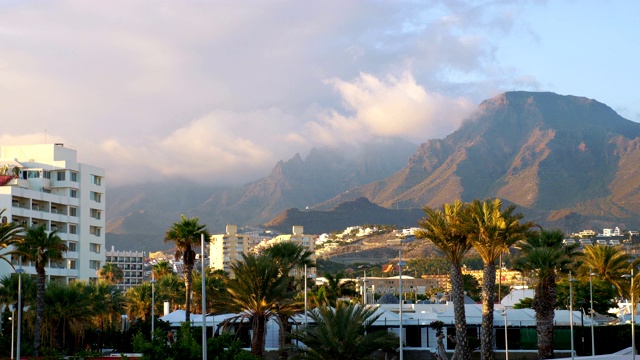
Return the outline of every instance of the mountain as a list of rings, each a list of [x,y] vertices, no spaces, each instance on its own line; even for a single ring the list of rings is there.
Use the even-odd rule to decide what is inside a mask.
[[[514,204],[530,219],[546,227],[556,227],[566,231],[604,228],[618,226],[622,229],[640,229],[640,124],[624,119],[607,106],[592,99],[541,92],[506,92],[481,103],[476,111],[453,133],[442,139],[431,139],[417,147],[399,140],[381,140],[363,147],[344,149],[313,149],[305,159],[298,154],[286,162],[279,162],[268,176],[241,187],[221,189],[187,183],[183,180],[168,183],[115,188],[109,191],[107,247],[112,239],[129,246],[155,238],[160,245],[165,230],[183,213],[188,216],[199,216],[212,232],[222,232],[225,224],[250,225],[267,224],[282,231],[290,231],[292,225],[304,225],[306,233],[320,233],[365,223],[412,226],[421,215],[422,206],[439,207],[460,197],[464,201],[497,197]]]
[[[639,228],[640,200],[640,124],[624,119],[607,106],[594,100],[581,97],[519,91],[505,93],[483,102],[471,117],[456,131],[443,139],[432,139],[421,145],[403,169],[384,179],[350,190],[315,206],[312,210],[328,210],[341,203],[363,197],[380,206],[391,208],[418,208],[424,205],[438,207],[457,198],[467,201],[496,197],[517,205],[519,210],[542,225],[558,227],[565,230],[619,226],[623,228]]]
[[[264,224],[288,208],[304,208],[323,201],[349,189],[377,180],[383,179],[401,169],[418,146],[400,139],[377,139],[367,143],[333,148],[315,148],[303,159],[298,153],[288,161],[279,161],[269,175],[254,182],[234,188],[219,188],[191,183],[186,180],[178,179],[163,183],[150,183],[112,188],[108,190],[107,215],[107,248],[112,245],[122,249],[138,247],[141,242],[153,241],[158,250],[170,245],[161,245],[164,233],[172,223],[179,220],[181,214],[188,216],[198,216],[211,232],[223,232],[226,224],[232,223],[240,226]]]

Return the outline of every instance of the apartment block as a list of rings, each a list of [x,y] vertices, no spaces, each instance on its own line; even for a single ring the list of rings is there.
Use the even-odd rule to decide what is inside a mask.
[[[123,281],[116,284],[119,289],[125,291],[130,288],[143,283],[144,277],[144,252],[138,251],[116,251],[113,246],[110,251],[106,251],[106,263],[111,263],[116,265],[123,270]]]
[[[25,227],[44,226],[47,231],[55,230],[68,247],[63,260],[49,263],[46,269],[48,280],[67,282],[78,279],[96,281],[97,271],[105,263],[105,171],[98,167],[77,162],[77,151],[60,144],[33,145],[0,146],[0,165],[4,173],[0,177],[0,209],[6,209],[3,215],[2,221],[17,222]],[[20,264],[27,274],[36,275],[35,267],[30,262]],[[0,262],[0,274],[6,274],[14,271],[6,262]],[[18,256],[11,259],[16,268],[20,266]]]
[[[242,260],[242,254],[247,254],[250,248],[251,238],[249,234],[238,234],[236,225],[227,225],[225,233],[221,234],[211,235],[210,238],[209,250],[210,258],[209,266],[214,269],[218,270],[220,269],[228,272],[233,276],[230,265],[237,261]]]
[[[277,243],[286,242],[292,242],[301,245],[306,250],[312,252],[311,260],[315,262],[316,258],[315,240],[315,236],[304,234],[303,230],[304,230],[303,226],[292,226],[292,234],[285,234],[279,235],[269,240],[261,242],[254,250],[257,251],[270,247]],[[307,275],[311,277],[316,277],[316,268],[311,268],[307,270]],[[297,274],[297,270],[294,270],[294,276],[301,276],[304,274]]]

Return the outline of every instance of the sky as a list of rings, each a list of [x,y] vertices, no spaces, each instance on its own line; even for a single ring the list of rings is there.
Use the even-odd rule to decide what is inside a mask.
[[[4,125],[0,137],[1,145],[61,143],[78,151],[78,161],[105,168],[109,186],[184,178],[210,185],[240,185],[267,175],[279,160],[288,160],[298,152],[304,157],[311,148],[363,142],[380,137],[400,137],[418,144],[454,132],[482,101],[511,90],[550,91],[564,95],[584,96],[607,104],[624,117],[640,123],[640,94],[637,90],[640,24],[640,2],[635,0],[473,1],[367,1],[361,0],[291,1],[64,1],[1,0],[0,5],[0,118]]]

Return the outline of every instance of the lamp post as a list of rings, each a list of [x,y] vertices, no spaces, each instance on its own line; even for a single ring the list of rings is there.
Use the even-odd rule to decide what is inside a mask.
[[[11,328],[12,326],[11,333],[11,359],[13,360],[14,358],[14,326],[15,312],[15,308],[14,310],[12,305],[11,307],[11,311],[12,315],[10,319],[11,321]]]
[[[570,296],[569,312],[570,324],[570,337],[571,355],[571,359],[573,360],[575,358],[574,347],[574,340],[573,319],[573,306],[572,308],[573,301],[572,284],[574,280],[571,274],[571,270],[569,273]]]
[[[399,271],[399,299],[400,297],[399,306],[399,360],[403,360],[403,342],[402,329],[403,325],[402,310],[403,306],[402,285],[402,268],[405,264],[401,259],[401,255],[402,251],[399,251],[399,259],[398,263]]]
[[[22,303],[21,286],[22,288],[21,276],[24,271],[21,265],[21,260],[20,262],[20,267],[15,271],[18,275],[18,306],[17,311],[18,315],[17,332],[16,355],[16,359],[20,359],[21,337],[21,323]]]
[[[308,320],[307,307],[307,264],[304,264],[304,312],[305,316],[304,320],[304,324],[305,330],[307,327]]]
[[[635,360],[635,356],[636,352],[635,347],[635,311],[636,313],[634,298],[634,270],[635,269],[631,268],[630,274],[626,274],[622,275],[622,277],[631,279],[630,290],[631,303],[630,307],[631,313],[631,334],[632,340],[631,338],[632,348],[632,359]]]
[[[156,281],[155,279],[155,275],[152,271],[152,278],[151,282],[152,290],[152,297],[151,318],[151,340],[153,341],[154,337],[155,323],[155,285]]]
[[[202,359],[207,360],[207,355],[206,332],[206,282],[205,259],[204,251],[205,247],[205,238],[203,233],[201,233],[201,254],[200,258],[201,262],[201,280],[202,284],[201,289],[202,315]]]
[[[590,317],[591,325],[590,323],[591,331],[591,353],[592,357],[595,357],[595,342],[594,329],[593,316],[594,312],[593,305],[593,286],[592,277],[597,274],[592,272],[592,269],[590,269],[589,279],[590,283]]]
[[[504,316],[504,322],[505,342],[505,360],[509,360],[508,345],[508,335],[507,328],[508,330],[507,315],[507,307],[505,306],[500,314]]]

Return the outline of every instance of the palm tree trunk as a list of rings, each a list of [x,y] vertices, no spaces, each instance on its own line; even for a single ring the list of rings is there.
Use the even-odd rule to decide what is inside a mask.
[[[266,319],[263,315],[258,315],[253,317],[252,323],[252,327],[253,333],[251,345],[251,352],[255,355],[261,358],[263,357],[265,340],[265,335]]]
[[[469,360],[471,354],[468,346],[466,317],[464,301],[464,289],[462,269],[459,265],[455,265],[451,264],[450,275],[452,286],[452,298],[454,306],[454,311],[456,334],[456,341],[455,350],[451,360]]]
[[[34,333],[34,340],[33,344],[34,352],[34,356],[38,357],[41,340],[41,328],[42,322],[44,318],[44,305],[45,283],[45,272],[44,268],[37,267],[37,285],[36,308],[36,317]]]
[[[185,322],[190,323],[191,303],[191,296],[192,278],[191,276],[192,266],[185,264],[183,272],[183,275],[185,283],[185,291],[186,295],[185,302]]]
[[[482,300],[483,298],[482,314],[481,337],[481,360],[494,360],[494,350],[493,352],[494,343],[493,322],[495,281],[496,271],[496,266],[494,262],[485,263],[483,271]]]
[[[535,290],[534,301],[532,306],[536,313],[536,325],[538,340],[538,359],[543,359],[554,358],[553,344],[554,334],[553,322],[555,305],[557,296],[557,287],[555,281],[555,274],[541,278]]]

